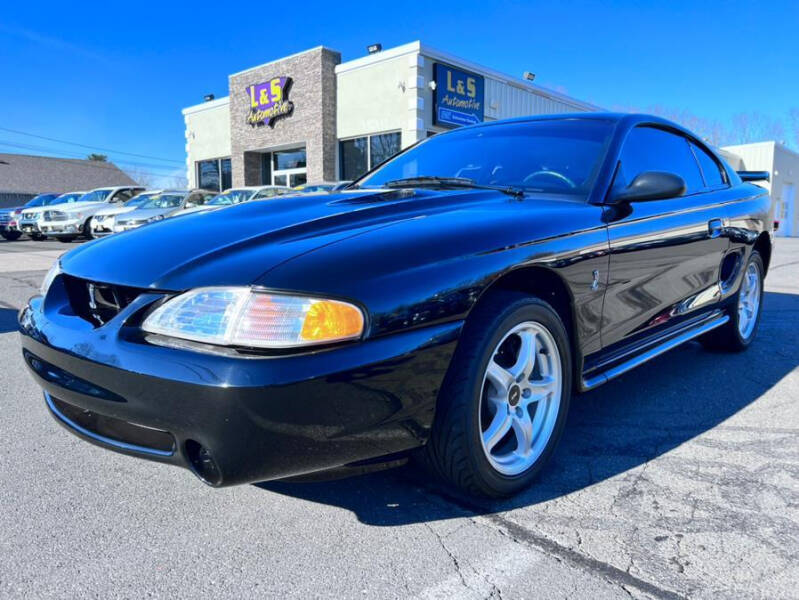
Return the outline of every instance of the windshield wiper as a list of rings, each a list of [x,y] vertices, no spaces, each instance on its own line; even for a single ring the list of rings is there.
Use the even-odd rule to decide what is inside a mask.
[[[523,190],[509,186],[500,186],[480,184],[469,178],[457,177],[423,176],[412,177],[388,181],[383,184],[384,187],[392,188],[399,187],[423,187],[427,186],[465,188],[493,190],[515,197],[519,197],[523,196]]]

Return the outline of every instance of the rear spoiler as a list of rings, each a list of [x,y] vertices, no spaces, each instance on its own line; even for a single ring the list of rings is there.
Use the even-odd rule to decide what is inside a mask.
[[[770,173],[767,171],[736,171],[742,181],[747,182],[766,181],[766,182],[770,181]]]

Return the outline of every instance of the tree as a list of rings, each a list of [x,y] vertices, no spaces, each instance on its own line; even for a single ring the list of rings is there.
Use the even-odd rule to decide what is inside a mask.
[[[771,140],[782,141],[785,139],[785,130],[782,122],[778,119],[774,119],[758,112],[751,112],[747,113],[739,113],[732,116],[732,127],[729,134],[728,144],[744,144]]]
[[[107,155],[94,153],[92,153],[87,156],[88,160],[92,161],[103,162],[107,162],[108,158]]]

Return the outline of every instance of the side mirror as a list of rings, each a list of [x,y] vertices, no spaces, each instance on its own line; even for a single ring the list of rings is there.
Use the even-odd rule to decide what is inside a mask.
[[[195,202],[187,201],[184,206],[184,208],[192,208],[196,206]]]
[[[628,187],[612,198],[613,203],[627,203],[672,198],[678,197],[684,194],[686,190],[686,184],[682,177],[669,172],[653,171],[645,171],[635,177]]]

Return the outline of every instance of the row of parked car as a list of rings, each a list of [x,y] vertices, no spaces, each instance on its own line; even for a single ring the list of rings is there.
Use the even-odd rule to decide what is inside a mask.
[[[87,191],[78,191],[61,194],[42,194],[33,198],[23,206],[0,211],[0,235],[7,240],[14,241],[25,235],[36,241],[51,237],[63,242],[70,242],[80,237],[92,239],[136,228],[154,221],[197,212],[214,210],[252,200],[269,198],[290,193],[308,193],[332,191],[350,182],[307,184],[298,188],[274,186],[252,186],[229,189],[221,193],[202,189],[184,190],[151,190],[134,186],[105,187]]]

